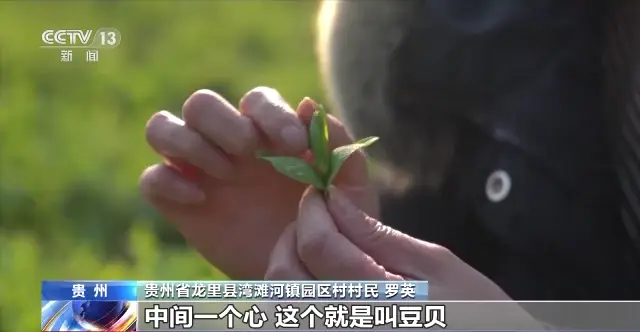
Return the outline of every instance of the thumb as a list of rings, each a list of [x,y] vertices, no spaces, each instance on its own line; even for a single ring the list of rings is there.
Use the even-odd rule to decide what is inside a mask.
[[[377,262],[389,271],[415,279],[425,279],[427,271],[437,270],[448,261],[447,249],[437,245],[416,239],[392,228],[371,217],[361,210],[357,208],[341,190],[331,185],[329,189],[329,197],[327,201],[328,209],[339,231],[348,239]]]
[[[299,258],[306,268],[316,279],[323,280],[375,280],[398,279],[399,277],[390,274],[373,259],[359,248],[342,234],[338,230],[329,212],[325,201],[320,193],[316,189],[310,188],[303,195],[300,205],[296,228],[296,245]]]
[[[359,149],[352,154],[348,158],[343,164],[333,182],[333,184],[341,189],[347,197],[353,201],[353,203],[371,215],[378,216],[378,204],[377,195],[374,188],[369,180],[368,170],[366,156],[363,151]],[[327,118],[327,122],[329,133],[329,145],[331,150],[341,146],[348,145],[354,143],[354,139],[342,122],[335,117],[329,114]],[[318,107],[316,103],[309,98],[305,97],[298,106],[297,112],[302,122],[308,126],[310,124],[313,113]]]

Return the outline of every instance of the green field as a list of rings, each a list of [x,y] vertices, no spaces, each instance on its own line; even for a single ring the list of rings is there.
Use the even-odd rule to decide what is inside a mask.
[[[323,101],[313,46],[313,27],[317,3],[313,1],[264,1],[258,0],[162,1],[140,0],[136,1],[32,1],[0,2],[0,331],[36,331],[39,327],[39,282],[43,279],[216,279],[225,277],[185,245],[181,237],[141,200],[137,188],[138,176],[146,166],[159,160],[147,147],[144,137],[144,126],[150,115],[163,108],[178,113],[185,98],[197,89],[208,88],[220,92],[236,103],[247,90],[260,84],[276,88],[295,105],[304,95]],[[72,63],[60,62],[60,50],[39,48],[42,31],[49,29],[95,29],[112,26],[121,32],[123,42],[115,49],[101,51],[98,63],[86,63],[82,51],[77,52]]]

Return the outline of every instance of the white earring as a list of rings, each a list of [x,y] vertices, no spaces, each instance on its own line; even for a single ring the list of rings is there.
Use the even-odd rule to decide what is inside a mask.
[[[510,191],[512,183],[509,174],[505,171],[501,170],[497,170],[491,173],[486,182],[485,190],[488,199],[492,202],[496,203],[501,201],[505,199],[508,195]]]

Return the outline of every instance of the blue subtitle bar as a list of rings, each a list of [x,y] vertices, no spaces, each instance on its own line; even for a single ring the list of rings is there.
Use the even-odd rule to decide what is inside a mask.
[[[133,301],[137,300],[137,281],[86,281],[79,280],[75,281],[42,281],[42,301],[88,300],[117,301]]]
[[[115,301],[156,301],[161,300],[198,301],[355,301],[427,301],[429,293],[427,281],[99,281],[66,280],[62,281],[42,281],[42,301],[92,300]]]

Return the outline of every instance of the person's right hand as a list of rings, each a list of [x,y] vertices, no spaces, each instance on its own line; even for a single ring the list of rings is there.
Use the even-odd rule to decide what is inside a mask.
[[[176,224],[179,230],[193,246],[215,266],[232,278],[241,279],[262,279],[267,266],[270,252],[286,226],[296,218],[298,205],[305,186],[278,173],[267,163],[254,157],[258,149],[264,149],[280,155],[302,156],[308,154],[307,127],[316,104],[309,99],[303,100],[295,112],[276,91],[268,88],[256,88],[243,96],[238,110],[222,97],[212,91],[200,90],[189,97],[182,108],[184,121],[165,111],[154,114],[147,124],[147,139],[150,146],[164,158],[165,162],[147,168],[142,175],[140,185],[144,197],[170,221]],[[358,151],[345,163],[335,182],[362,209],[373,215],[377,214],[376,195],[369,187],[364,155]],[[334,147],[352,143],[352,139],[339,121],[329,117],[330,145]]]

